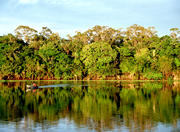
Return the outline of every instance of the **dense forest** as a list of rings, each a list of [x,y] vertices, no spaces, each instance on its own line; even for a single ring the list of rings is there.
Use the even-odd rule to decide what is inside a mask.
[[[180,79],[180,30],[177,28],[171,28],[171,34],[159,37],[153,26],[146,28],[136,24],[129,27],[125,30],[119,29],[114,29],[110,27],[102,26],[96,26],[84,32],[78,32],[73,36],[68,35],[66,39],[60,37],[57,33],[53,33],[48,27],[42,27],[42,31],[39,32],[31,27],[25,26],[18,26],[15,30],[15,34],[4,35],[0,37],[0,79],[63,79],[68,80],[72,79],[76,80],[111,79],[139,79],[158,80],[167,79],[176,80]]]

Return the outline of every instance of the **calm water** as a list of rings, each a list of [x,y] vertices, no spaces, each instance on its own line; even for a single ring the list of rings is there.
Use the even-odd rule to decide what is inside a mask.
[[[26,92],[26,84],[32,84],[32,82],[28,81],[26,82],[0,82],[0,132],[29,131],[69,131],[119,131],[159,131],[157,132],[166,131],[180,131],[180,83],[176,82],[171,84],[159,82],[134,82],[100,81],[81,82],[81,81],[66,81],[61,82],[49,81],[41,81],[36,83],[42,88],[35,91]]]

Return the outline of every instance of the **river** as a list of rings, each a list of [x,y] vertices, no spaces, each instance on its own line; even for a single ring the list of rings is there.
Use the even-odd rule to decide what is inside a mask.
[[[120,131],[124,132],[133,131],[153,131],[157,132],[166,131],[180,131],[180,82],[152,82],[148,81],[144,82],[122,81],[36,81],[37,85],[40,86],[38,90],[31,90],[27,92],[26,85],[34,83],[31,81],[8,81],[6,82],[0,82],[0,131],[5,132],[24,131],[28,132],[35,131],[39,132],[44,131],[48,132],[65,131],[71,132],[88,131],[95,131],[99,132],[104,131]]]

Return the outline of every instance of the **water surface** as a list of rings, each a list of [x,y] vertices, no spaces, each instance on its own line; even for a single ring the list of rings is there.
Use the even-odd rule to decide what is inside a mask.
[[[98,81],[40,81],[36,83],[40,86],[40,89],[26,92],[26,85],[33,83],[30,81],[20,81],[16,82],[0,82],[0,132],[23,131],[74,131],[138,131],[155,131],[159,132],[164,131],[180,131],[180,83],[176,82],[170,84],[166,82],[144,82]]]

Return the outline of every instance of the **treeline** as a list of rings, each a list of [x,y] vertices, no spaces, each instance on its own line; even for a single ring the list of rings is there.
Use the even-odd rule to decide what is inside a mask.
[[[180,32],[178,28],[171,29],[171,34],[159,37],[153,27],[144,28],[144,27],[137,25],[133,25],[124,30],[111,28],[104,26],[96,26],[84,32],[78,32],[73,36],[68,35],[68,39],[61,38],[57,33],[53,33],[48,27],[43,27],[41,32],[27,26],[20,26],[15,29],[15,35],[11,34],[5,35],[0,37],[0,79],[72,79],[79,80],[86,79],[84,80],[95,79],[151,79],[155,80],[168,79],[180,79]]]

